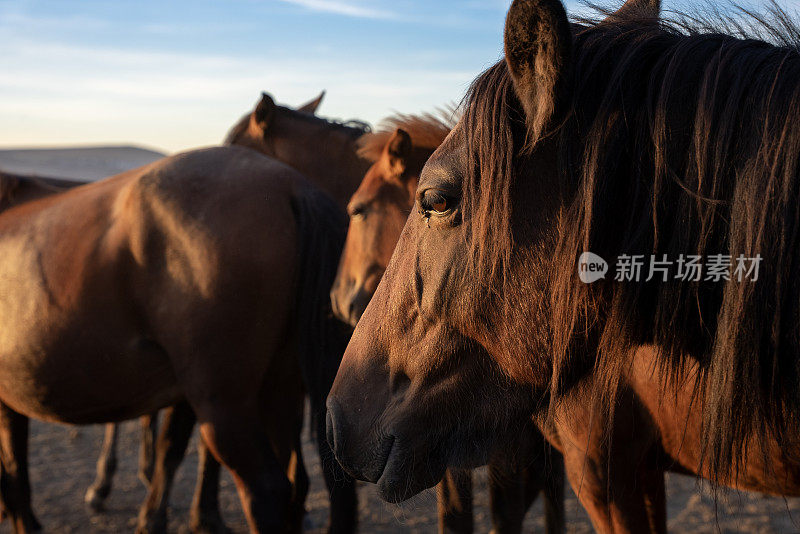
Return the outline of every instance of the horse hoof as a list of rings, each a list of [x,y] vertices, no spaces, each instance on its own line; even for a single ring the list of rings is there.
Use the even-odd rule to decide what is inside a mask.
[[[85,502],[93,512],[102,512],[104,509],[104,503],[107,496],[109,492],[98,491],[95,487],[90,487],[87,491],[85,497]]]

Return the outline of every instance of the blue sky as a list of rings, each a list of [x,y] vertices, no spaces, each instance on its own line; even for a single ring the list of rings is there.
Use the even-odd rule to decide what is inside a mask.
[[[0,146],[47,146],[133,143],[171,151],[220,142],[229,127],[256,102],[261,90],[269,91],[282,103],[298,105],[328,90],[320,114],[344,119],[359,118],[373,123],[394,111],[417,112],[460,99],[472,79],[501,56],[503,19],[509,0],[0,0]]]

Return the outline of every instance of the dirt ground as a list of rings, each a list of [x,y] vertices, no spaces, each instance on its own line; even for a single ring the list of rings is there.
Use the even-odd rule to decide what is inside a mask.
[[[35,511],[46,532],[108,533],[133,531],[138,508],[146,493],[136,476],[139,430],[136,422],[124,423],[120,441],[120,462],[114,486],[105,513],[92,515],[83,504],[83,494],[94,478],[95,463],[103,435],[102,427],[66,427],[35,422],[32,426],[31,448],[31,469]],[[671,532],[740,532],[779,533],[800,531],[800,499],[784,499],[749,493],[733,493],[719,501],[715,516],[714,500],[705,486],[699,486],[693,478],[674,475],[668,478],[668,502],[669,528]],[[400,506],[388,505],[379,499],[374,488],[364,483],[360,488],[361,533],[436,533],[435,495],[429,491]],[[176,480],[170,513],[170,532],[181,532],[186,521],[195,480],[196,452],[193,443]],[[307,532],[322,532],[327,515],[327,497],[314,447],[306,436],[305,455],[312,483],[308,501]],[[232,479],[226,473],[221,486],[221,501],[226,522],[236,532],[246,532]],[[490,530],[485,471],[480,470],[476,477],[476,532],[484,533]],[[572,493],[568,490],[566,509],[569,533],[592,532],[589,521]],[[535,532],[543,530],[542,504],[538,503],[528,512],[525,531]],[[7,522],[0,525],[0,533],[11,532]]]

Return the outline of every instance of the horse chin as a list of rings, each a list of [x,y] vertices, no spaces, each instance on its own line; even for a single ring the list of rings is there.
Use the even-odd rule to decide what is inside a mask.
[[[426,489],[433,487],[442,479],[448,464],[436,455],[427,457],[403,446],[401,441],[395,438],[392,443],[383,472],[377,482],[381,498],[389,503],[398,503],[406,500]]]

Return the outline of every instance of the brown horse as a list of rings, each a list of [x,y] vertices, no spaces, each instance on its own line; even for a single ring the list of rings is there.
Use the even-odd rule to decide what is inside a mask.
[[[386,120],[382,131],[366,134],[359,140],[360,154],[373,163],[349,204],[350,225],[331,296],[334,313],[354,327],[373,294],[384,272],[413,204],[419,176],[426,161],[451,131],[454,110],[443,110],[436,114],[398,115]],[[521,532],[525,512],[541,490],[544,494],[547,532],[563,532],[563,464],[538,431],[533,428],[528,442],[534,462],[521,473],[509,472],[500,461],[489,463],[489,478],[493,531],[499,533]],[[472,532],[471,494],[471,474],[469,470],[451,469],[436,487],[441,531]]]
[[[313,114],[324,95],[324,91],[317,99],[296,110],[276,105],[272,97],[265,92],[253,111],[244,116],[230,131],[225,140],[226,145],[237,145],[249,147],[292,166],[329,194],[344,210],[352,194],[358,187],[370,163],[358,155],[357,139],[369,130],[368,124],[359,121],[335,122],[317,116]]]
[[[474,466],[503,451],[535,417],[565,454],[568,476],[599,531],[665,531],[663,469],[672,468],[710,478],[715,483],[783,494],[798,493],[798,430],[797,303],[800,287],[791,273],[798,260],[800,127],[795,119],[800,108],[800,56],[796,48],[733,36],[658,20],[657,1],[632,0],[597,24],[571,25],[559,0],[516,0],[507,14],[504,58],[474,82],[461,122],[427,163],[416,190],[415,203],[387,270],[353,334],[328,401],[328,436],[339,460],[354,476],[377,483],[385,499],[402,500],[435,483],[448,466]],[[590,285],[580,280],[578,258],[588,250],[608,259],[633,254],[665,254],[674,261],[692,255],[762,258],[765,271],[757,281],[735,278],[627,280],[609,276]],[[798,34],[781,12],[767,30],[778,41]],[[611,272],[619,272],[625,262],[612,260]]]
[[[18,175],[0,171],[0,211],[31,201],[60,193],[87,183],[66,179]],[[103,448],[97,463],[97,472],[96,479],[87,491],[85,501],[96,511],[101,510],[110,492],[117,461],[117,449],[118,423],[108,423],[106,427]],[[202,491],[213,484],[214,489],[218,483],[210,481],[218,478],[219,464],[214,461],[211,469],[202,469],[196,497],[191,510],[191,525],[193,531],[212,531],[224,528],[219,510],[216,491],[210,493]],[[150,486],[155,460],[155,436],[157,429],[157,413],[141,417],[143,434],[139,460],[139,475],[146,487]],[[143,515],[151,515],[148,506],[153,507],[146,500]],[[165,418],[168,423],[174,421],[170,408]],[[166,519],[164,510],[163,525],[165,529]],[[140,529],[141,530],[160,530],[158,528]],[[207,452],[202,446],[201,456]],[[175,432],[165,431],[165,436]],[[166,497],[163,508],[166,509]],[[164,428],[171,428],[169,423]]]
[[[309,180],[332,195],[352,194],[368,163],[357,156],[357,140],[367,129],[366,125],[357,121],[339,123],[313,116],[325,95],[324,90],[319,96],[296,109],[276,105],[271,96],[265,93],[253,111],[247,114],[234,126],[226,137],[225,143],[246,146],[271,156],[305,173]],[[140,459],[140,476],[150,489],[139,516],[139,529],[143,531],[162,531],[166,528],[167,510],[173,477],[182,460],[193,426],[190,414],[183,413],[181,419],[168,412],[153,466],[151,450],[156,419],[148,416],[142,419],[143,437]],[[217,499],[219,474],[219,464],[205,449],[204,443],[200,441],[197,485],[190,511],[190,528],[194,531],[210,531],[225,530]],[[340,470],[324,440],[319,440],[320,454],[324,467],[323,472],[331,497],[329,530],[333,533],[354,532],[357,522],[357,504],[354,481]],[[109,494],[115,463],[116,425],[106,427],[106,438],[98,463],[98,478],[87,493],[87,501],[96,509]],[[315,403],[320,412],[311,418],[320,426],[315,430],[320,436],[324,436],[324,405]],[[325,380],[331,384],[332,376]]]
[[[4,502],[18,532],[33,530],[38,526],[31,510],[26,456],[28,416],[56,422],[84,424],[127,419],[170,405],[198,416],[202,437],[214,455],[233,472],[251,530],[269,532],[299,527],[306,482],[298,454],[304,392],[301,374],[314,378],[326,360],[332,331],[324,313],[343,234],[343,221],[333,205],[290,168],[248,150],[230,147],[184,153],[115,177],[12,207],[0,214],[0,281],[0,319],[4,326],[0,341],[0,448]]]
[[[27,202],[63,192],[86,183],[58,178],[18,175],[0,170],[0,212],[11,207]],[[86,493],[85,501],[95,510],[100,510],[111,489],[111,484],[117,461],[116,455],[118,428],[118,424],[111,423],[106,426],[105,438],[102,451],[97,463],[97,477]],[[143,438],[139,461],[139,475],[147,487],[150,483],[154,462],[154,438],[157,426],[157,418],[152,414],[142,418]],[[216,501],[209,501],[200,515],[193,508],[193,517],[198,518],[197,526],[202,523],[198,520],[201,516],[205,524],[212,525],[212,518],[219,518],[217,524],[222,521]]]

